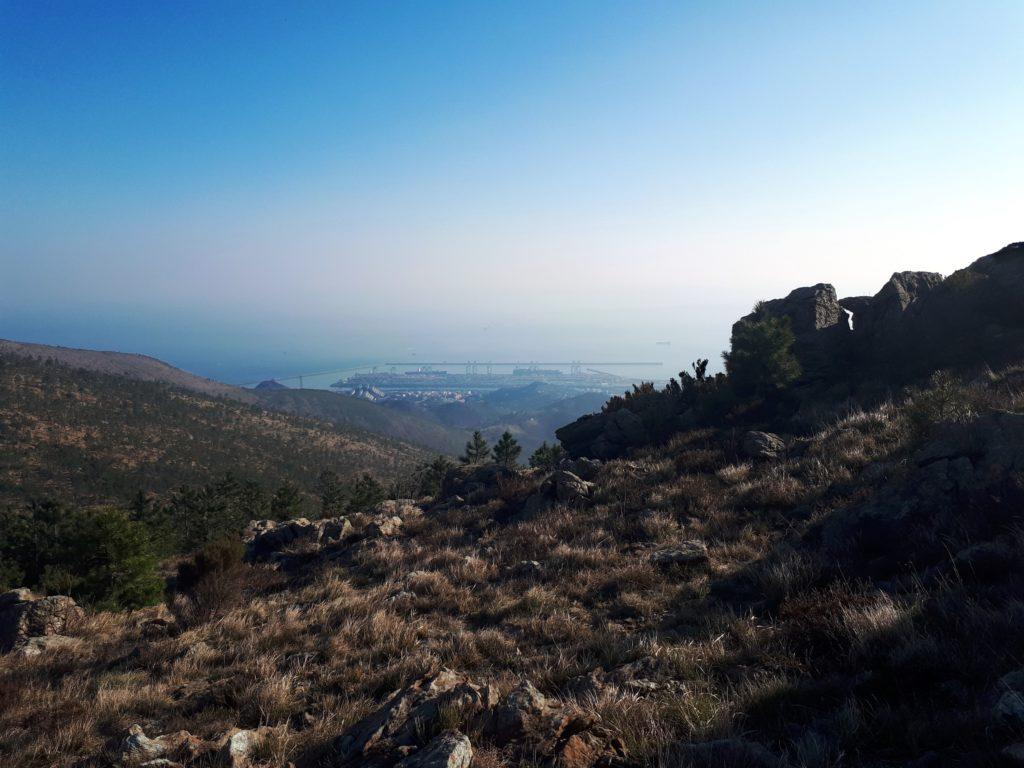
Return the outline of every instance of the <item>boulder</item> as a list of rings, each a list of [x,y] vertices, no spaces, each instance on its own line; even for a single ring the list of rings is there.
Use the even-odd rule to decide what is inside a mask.
[[[260,746],[272,729],[264,726],[256,730],[234,729],[228,733],[220,747],[219,756],[222,764],[231,768],[244,768],[251,764],[254,751]]]
[[[434,738],[424,747],[398,763],[398,768],[469,768],[472,762],[473,752],[469,738],[457,730],[449,730]]]
[[[676,548],[658,551],[651,555],[651,562],[658,566],[663,567],[675,565],[690,566],[708,562],[708,550],[706,544],[699,540],[688,540],[680,543]]]
[[[122,741],[119,750],[121,757],[139,760],[158,758],[168,752],[170,747],[161,736],[155,739],[147,737],[141,725],[135,724],[129,728],[128,733]]]
[[[584,457],[573,459],[564,459],[558,464],[558,469],[565,470],[573,474],[586,481],[593,481],[600,471],[602,464],[600,460]]]
[[[650,442],[651,436],[641,417],[624,407],[610,412],[602,412],[581,417],[574,422],[556,430],[556,436],[572,457],[589,457],[602,460],[620,457],[631,447],[643,446]]]
[[[395,500],[386,500],[381,502],[374,506],[369,513],[375,517],[398,517],[403,519],[409,519],[422,514],[422,510],[413,499],[399,499]]]
[[[188,755],[194,755],[205,749],[208,745],[185,730],[151,738],[146,735],[141,725],[135,723],[129,729],[118,750],[122,761],[138,764],[166,765],[157,761],[166,759],[167,755],[177,753]]]
[[[366,530],[366,535],[371,538],[393,537],[400,533],[402,528],[403,522],[402,518],[396,516],[391,517],[382,517],[374,520],[367,525]]]
[[[571,504],[589,501],[594,484],[583,480],[575,474],[565,470],[556,470],[551,477],[555,495],[559,502]]]
[[[82,642],[80,639],[59,635],[49,635],[37,637],[30,637],[16,646],[13,653],[30,658],[55,651],[66,650],[73,650],[81,646]]]
[[[382,707],[353,725],[335,740],[335,748],[344,760],[356,760],[366,758],[376,753],[387,753],[417,744],[418,735],[436,723],[442,711],[456,709],[468,715],[488,709],[495,704],[495,696],[489,687],[474,684],[469,679],[450,670],[443,670],[436,675],[423,678],[392,695]]]
[[[0,652],[8,652],[26,643],[29,639],[64,634],[70,630],[84,618],[84,612],[71,597],[63,596],[36,597],[28,590],[23,588],[0,594]]]
[[[498,743],[505,743],[526,738],[531,735],[537,736],[560,735],[566,721],[567,716],[562,707],[556,703],[550,701],[528,681],[523,681],[505,696],[492,713],[488,725],[488,731]]]
[[[741,449],[746,457],[757,460],[774,460],[784,456],[786,449],[785,442],[775,434],[761,431],[747,431],[742,438]]]

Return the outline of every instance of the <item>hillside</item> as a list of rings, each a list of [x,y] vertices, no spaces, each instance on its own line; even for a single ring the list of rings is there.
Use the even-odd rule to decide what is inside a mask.
[[[382,405],[324,390],[268,389],[254,391],[258,402],[263,407],[304,417],[328,421],[341,427],[353,428],[426,446],[436,452],[455,455],[461,451],[468,436],[465,430],[443,424],[418,413],[393,409]]]
[[[13,591],[0,598],[0,685],[9,706],[0,709],[0,759],[17,768],[134,765],[327,768],[539,768],[989,768],[1024,765],[1024,350],[996,343],[1023,338],[1017,293],[989,304],[969,349],[921,344],[912,365],[887,379],[872,368],[829,369],[823,348],[851,355],[859,348],[828,311],[830,292],[816,285],[764,306],[735,327],[724,374],[710,377],[700,363],[662,390],[641,387],[568,430],[575,457],[546,470],[488,464],[449,468],[434,496],[384,502],[325,520],[266,521],[250,525],[243,550],[225,545],[200,553],[178,570],[165,603],[131,612],[82,614],[68,598]],[[1024,264],[1023,250],[1000,258],[1003,278]],[[992,351],[1016,364],[985,366]],[[890,329],[910,320],[887,312]],[[979,299],[956,288],[957,302]]]
[[[111,372],[96,372],[17,355],[2,354],[0,364],[0,502],[16,502],[50,496],[80,503],[126,500],[137,491],[161,493],[185,484],[198,486],[226,472],[253,479],[271,488],[288,479],[312,490],[318,471],[329,468],[348,478],[366,470],[385,480],[407,474],[415,464],[430,456],[425,449],[358,430],[295,416],[154,381],[142,380],[136,367],[129,379],[114,365]],[[164,376],[168,372],[158,361],[142,358],[146,366]]]
[[[295,390],[280,386],[249,389],[233,386],[194,375],[147,356],[114,352],[86,350],[0,340],[0,354],[18,355],[44,360],[51,359],[78,369],[120,376],[139,381],[163,383],[209,396],[224,397],[244,403],[329,422],[341,427],[363,430],[386,437],[419,444],[441,453],[458,453],[467,438],[463,431],[450,428],[416,414],[399,414],[381,406],[319,390]]]

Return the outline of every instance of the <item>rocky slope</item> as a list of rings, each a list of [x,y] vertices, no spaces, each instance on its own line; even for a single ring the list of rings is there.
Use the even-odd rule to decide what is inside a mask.
[[[1024,367],[1011,365],[994,372],[983,365],[1019,353],[1020,293],[1011,293],[1023,255],[1014,247],[974,264],[960,279],[900,274],[872,299],[841,302],[827,285],[803,289],[766,307],[792,319],[805,378],[787,398],[814,397],[844,384],[845,407],[817,416],[815,429],[801,412],[782,421],[801,429],[772,431],[745,402],[727,422],[696,424],[671,412],[667,439],[644,445],[633,432],[648,425],[624,406],[577,425],[624,456],[567,459],[548,472],[487,464],[451,469],[434,498],[391,500],[359,514],[322,520],[252,521],[242,557],[198,557],[172,581],[167,604],[130,613],[83,615],[64,599],[16,593],[0,596],[0,633],[10,651],[0,657],[0,763],[16,766],[403,766],[468,766],[863,768],[1024,765]],[[850,397],[897,353],[910,356],[892,377],[889,397],[860,408]],[[900,339],[968,306],[945,328],[959,347]],[[945,360],[961,375],[941,373],[915,388],[900,389]],[[845,384],[833,363],[869,354]],[[893,347],[860,348],[881,333]]]
[[[1011,371],[967,384],[943,383],[872,411],[851,413],[811,436],[791,437],[711,428],[679,432],[667,445],[636,451],[629,459],[568,461],[555,473],[487,466],[454,469],[437,498],[386,503],[369,514],[315,522],[255,523],[249,535],[249,562],[211,575],[218,599],[199,589],[175,595],[168,608],[90,616],[54,631],[73,638],[0,657],[0,676],[9,706],[0,711],[0,754],[9,766],[89,766],[167,760],[150,765],[379,766],[964,766],[1019,765],[1024,751],[1024,537],[1024,376]]]

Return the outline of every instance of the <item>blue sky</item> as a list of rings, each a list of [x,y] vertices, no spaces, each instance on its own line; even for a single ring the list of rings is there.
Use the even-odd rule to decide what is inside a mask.
[[[674,367],[725,346],[730,321],[755,302],[804,284],[830,280],[845,294],[873,293],[893,270],[917,268],[947,272],[1024,235],[1024,54],[1024,3],[1008,2],[797,3],[605,2],[16,2],[0,0],[0,336],[154,353],[204,373],[240,378],[243,365],[275,366],[419,352],[467,357],[633,355],[671,338]]]

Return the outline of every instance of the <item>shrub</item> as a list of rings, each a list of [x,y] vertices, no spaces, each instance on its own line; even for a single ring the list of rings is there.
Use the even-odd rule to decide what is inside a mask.
[[[175,581],[175,589],[189,598],[195,618],[205,618],[218,614],[235,603],[241,594],[247,568],[243,562],[244,546],[239,540],[224,538],[210,542],[187,559],[179,564]]]
[[[927,435],[939,424],[964,423],[972,419],[977,411],[972,391],[948,372],[940,371],[931,376],[929,388],[913,393],[907,405],[906,413],[912,428],[918,435]]]

